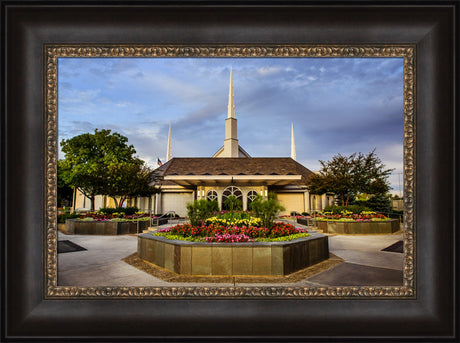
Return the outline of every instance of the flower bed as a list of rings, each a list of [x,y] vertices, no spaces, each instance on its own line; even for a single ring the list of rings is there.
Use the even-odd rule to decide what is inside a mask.
[[[387,221],[391,219],[381,214],[371,211],[364,211],[358,214],[354,213],[350,211],[342,211],[342,214],[334,214],[331,212],[324,212],[314,218],[317,221],[329,221],[352,222],[364,222]]]
[[[149,214],[142,212],[138,212],[131,215],[127,215],[123,213],[111,213],[95,212],[91,212],[83,215],[76,219],[83,221],[91,221],[102,222],[111,221],[115,222],[120,221],[148,221],[152,218],[157,218],[154,216],[149,216]]]
[[[164,229],[161,229],[152,235],[165,237],[167,239],[172,239],[199,242],[215,242],[226,243],[262,241],[270,241],[275,239],[282,240],[289,240],[309,236],[307,230],[296,228],[292,224],[278,223],[274,223],[271,229],[262,227],[252,226],[236,226],[232,225],[228,226],[220,224],[207,224],[200,226],[193,226],[189,224],[183,224]]]
[[[96,212],[92,212],[80,215],[73,215],[69,217],[60,218],[65,220],[65,225],[63,222],[58,229],[62,232],[68,234],[108,235],[135,234],[141,232],[149,227],[153,217],[155,226],[158,219],[158,225],[167,224],[169,218],[162,218],[160,219],[155,216],[149,216],[149,214],[141,212],[137,212],[133,214],[126,215],[125,213],[120,212],[108,213],[100,211]]]
[[[203,220],[201,225],[182,224],[165,229],[159,229],[156,233],[138,235],[138,257],[178,274],[193,275],[285,275],[312,265],[329,258],[328,241],[327,236],[316,234],[314,238],[304,229],[299,229],[290,224],[265,221],[267,227],[262,226],[263,220],[252,216],[246,212],[221,212]]]
[[[331,212],[324,212],[314,217],[308,218],[297,218],[297,223],[308,226],[314,225],[325,233],[350,234],[390,234],[400,230],[400,224],[399,220],[388,218],[381,214],[370,211],[364,211],[358,214],[343,210],[341,214],[334,214]]]

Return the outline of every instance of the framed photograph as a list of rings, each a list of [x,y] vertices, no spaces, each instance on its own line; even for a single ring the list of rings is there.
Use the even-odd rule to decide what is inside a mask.
[[[208,3],[187,4],[150,2],[140,5],[20,5],[4,1],[4,99],[3,134],[4,253],[4,338],[147,339],[280,339],[381,340],[422,338],[456,340],[455,317],[454,162],[454,80],[455,4],[390,6],[283,4],[273,2],[265,5]],[[156,170],[158,185],[155,195],[134,197],[129,204],[147,210],[149,216],[166,211],[185,216],[187,200],[212,199],[223,210],[229,197],[240,198],[243,210],[258,196],[268,198],[268,191],[276,193],[289,218],[304,211],[305,217],[331,204],[327,195],[320,198],[299,184],[320,166],[317,161],[339,144],[344,153],[382,151],[384,164],[396,170],[389,180],[395,193],[403,191],[404,219],[400,232],[392,223],[388,230],[397,231],[405,249],[397,258],[388,256],[377,265],[356,262],[353,256],[331,262],[327,236],[314,232],[295,248],[282,242],[253,244],[250,268],[241,270],[242,246],[231,248],[214,245],[208,252],[202,243],[180,241],[174,246],[145,233],[125,242],[137,248],[137,255],[116,263],[134,265],[153,278],[138,279],[135,272],[116,274],[92,261],[58,255],[58,242],[67,237],[100,222],[91,217],[82,228],[66,226],[64,233],[58,231],[58,162],[65,154],[62,141],[96,129],[111,129],[129,137],[141,158]],[[322,278],[303,275],[284,283],[279,280],[306,267],[343,270]],[[98,200],[73,193],[73,206],[86,210],[85,198],[100,208],[109,204],[105,197]],[[312,264],[299,266],[295,261],[303,253]],[[337,225],[321,229],[328,234],[340,233]],[[240,96],[242,112],[252,114],[244,120],[237,104]],[[90,271],[83,265],[96,264]]]

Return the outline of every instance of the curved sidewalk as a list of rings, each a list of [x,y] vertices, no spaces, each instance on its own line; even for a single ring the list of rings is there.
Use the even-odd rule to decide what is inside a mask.
[[[111,236],[79,235],[67,235],[59,232],[57,240],[68,240],[88,250],[58,254],[58,285],[65,286],[95,287],[100,286],[159,286],[163,287],[184,286],[216,286],[216,284],[194,283],[169,283],[144,272],[120,260],[137,251],[137,235]],[[330,269],[293,284],[282,283],[277,285],[309,287],[310,286],[391,286],[402,285],[403,253],[387,252],[381,250],[402,239],[402,233],[388,235],[333,235],[329,237],[329,247],[331,253],[343,259],[345,262]],[[232,283],[218,283],[219,287],[236,286]],[[266,285],[261,283],[253,284],[241,284],[237,286]]]

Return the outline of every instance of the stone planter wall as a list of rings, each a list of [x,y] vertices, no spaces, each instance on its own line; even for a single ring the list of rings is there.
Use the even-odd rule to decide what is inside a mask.
[[[138,257],[173,272],[185,275],[256,275],[260,276],[267,275],[286,275],[320,262],[329,258],[328,237],[321,234],[314,234],[310,237],[303,238],[288,242],[258,243],[205,243],[170,240],[147,233],[138,236]]]
[[[65,234],[75,234],[98,235],[113,235],[132,234],[136,234],[146,229],[150,226],[150,221],[126,222],[112,222],[108,221],[102,222],[92,221],[82,221],[75,219],[67,219],[65,225]]]
[[[395,232],[400,229],[400,225],[399,220],[395,219],[386,221],[364,222],[351,222],[329,221],[317,221],[317,227],[325,233],[348,234],[390,234]]]

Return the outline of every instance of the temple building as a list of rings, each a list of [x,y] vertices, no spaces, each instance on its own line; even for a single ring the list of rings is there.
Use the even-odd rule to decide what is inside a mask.
[[[225,121],[225,137],[223,146],[211,157],[193,158],[171,158],[171,131],[169,131],[166,163],[157,168],[155,172],[161,181],[156,184],[160,187],[161,192],[155,195],[154,206],[154,213],[165,213],[169,211],[173,211],[181,216],[185,216],[187,212],[186,205],[196,199],[217,200],[221,209],[226,198],[232,195],[240,199],[244,210],[249,209],[249,205],[258,194],[266,198],[269,192],[275,192],[279,201],[287,209],[282,213],[319,211],[326,206],[333,203],[334,199],[332,195],[311,195],[306,188],[306,181],[313,172],[296,161],[296,155],[293,126],[291,123],[291,157],[252,157],[239,145],[237,123],[235,112],[232,71],[230,71],[230,80],[227,117]]]
[[[160,192],[149,197],[141,197],[128,200],[127,206],[136,206],[143,211],[148,211],[158,214],[173,212],[184,218],[187,214],[187,204],[197,199],[217,200],[221,209],[226,198],[232,195],[241,200],[243,209],[248,211],[250,202],[255,200],[257,193],[266,199],[270,191],[276,193],[279,201],[285,208],[284,214],[320,211],[327,205],[333,204],[334,198],[332,194],[314,195],[310,194],[306,187],[306,181],[313,172],[296,161],[296,153],[293,124],[291,124],[291,157],[251,157],[239,144],[238,137],[237,120],[235,116],[235,108],[233,86],[233,76],[231,70],[230,77],[227,118],[225,120],[225,137],[223,145],[212,157],[189,158],[185,157],[172,157],[171,150],[171,125],[169,129],[167,146],[166,161],[154,171],[158,179],[154,184],[159,187]],[[90,207],[90,201],[77,191],[74,203],[74,209]],[[108,207],[114,207],[113,200],[105,196],[97,196],[95,202],[95,208]]]

